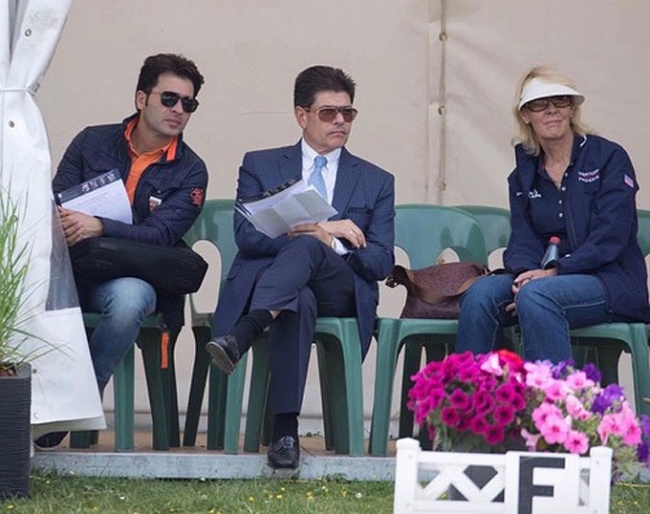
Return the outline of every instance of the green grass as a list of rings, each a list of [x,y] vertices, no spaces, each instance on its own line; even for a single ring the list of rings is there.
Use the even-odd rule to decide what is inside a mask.
[[[337,480],[302,481],[267,480],[211,481],[189,480],[185,481],[130,479],[115,479],[49,475],[33,475],[30,498],[0,502],[0,513],[33,514],[117,513],[140,514],[159,513],[210,514],[392,514],[393,482],[349,482]],[[650,508],[650,485],[622,484],[613,488],[610,514],[646,514]]]

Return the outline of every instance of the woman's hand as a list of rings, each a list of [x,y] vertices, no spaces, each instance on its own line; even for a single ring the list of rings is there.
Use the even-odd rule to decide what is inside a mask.
[[[539,269],[523,272],[514,279],[512,287],[512,293],[516,296],[522,287],[532,280],[540,278],[556,276],[558,271],[554,268],[543,270]],[[505,310],[513,316],[516,316],[516,302],[513,302],[506,306]]]

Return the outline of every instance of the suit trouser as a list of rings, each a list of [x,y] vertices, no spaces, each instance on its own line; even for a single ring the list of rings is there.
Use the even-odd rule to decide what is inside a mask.
[[[301,409],[315,325],[317,316],[353,316],[355,312],[354,283],[354,273],[344,258],[312,236],[299,236],[286,245],[277,255],[273,262],[261,275],[254,290],[250,309],[279,310],[281,314],[270,324],[268,341],[271,373],[270,391],[271,409],[274,414],[299,413]]]

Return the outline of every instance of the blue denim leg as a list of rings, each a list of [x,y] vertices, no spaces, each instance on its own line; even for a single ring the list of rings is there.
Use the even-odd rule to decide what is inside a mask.
[[[573,274],[532,280],[521,288],[516,299],[517,309],[521,331],[523,356],[527,361],[546,360],[557,362],[572,358],[569,329],[607,322],[625,321],[624,317],[615,315],[608,311],[606,303],[606,293],[603,283],[596,276]]]
[[[117,366],[128,352],[135,341],[141,325],[145,317],[155,311],[156,299],[155,289],[148,283],[136,278],[127,277],[109,281],[96,286],[89,292],[84,311],[100,313],[101,317],[89,341],[90,351],[100,392],[102,392]]]
[[[486,353],[500,347],[503,340],[503,327],[514,325],[517,321],[515,317],[505,311],[505,307],[514,301],[512,287],[514,276],[507,274],[484,277],[475,282],[461,298],[459,322],[456,346],[456,352],[470,351],[474,353]]]

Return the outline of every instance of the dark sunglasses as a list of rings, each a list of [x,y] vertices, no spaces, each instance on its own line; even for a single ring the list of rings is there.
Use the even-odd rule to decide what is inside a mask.
[[[194,98],[186,97],[182,97],[177,93],[169,91],[165,91],[161,92],[151,92],[150,94],[160,94],[160,101],[163,106],[170,108],[174,107],[180,99],[183,111],[187,113],[191,113],[195,112],[199,105],[199,101]]]
[[[338,113],[341,113],[343,120],[347,123],[352,122],[359,112],[354,108],[349,106],[340,107],[330,106],[324,106],[314,111],[318,116],[319,119],[324,122],[330,122],[334,121]],[[312,110],[306,107],[303,107],[304,111],[311,112]]]
[[[533,100],[525,104],[525,106],[529,111],[534,112],[540,112],[544,111],[548,108],[551,103],[557,108],[565,108],[573,104],[573,98],[569,95],[564,95],[562,96],[556,96],[544,98]]]

